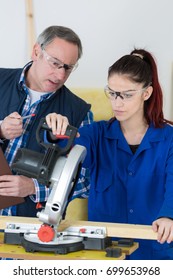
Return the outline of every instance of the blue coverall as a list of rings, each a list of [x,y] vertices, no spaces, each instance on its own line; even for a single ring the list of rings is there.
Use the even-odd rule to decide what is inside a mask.
[[[166,217],[173,218],[173,127],[167,124],[162,128],[155,128],[151,124],[144,137],[135,154],[133,154],[120,128],[120,123],[116,120],[112,122],[100,121],[79,129],[80,137],[76,139],[76,143],[87,147],[87,155],[84,163],[84,167],[89,167],[91,172],[91,183],[88,208],[90,221],[96,221],[134,224],[151,225],[153,221],[160,217]],[[139,248],[130,257],[130,259],[173,259],[173,242],[160,244],[156,241],[150,240],[137,240],[139,243]]]

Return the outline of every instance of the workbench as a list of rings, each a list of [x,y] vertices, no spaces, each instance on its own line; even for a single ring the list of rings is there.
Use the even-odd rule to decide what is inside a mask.
[[[4,231],[7,222],[10,223],[18,223],[37,224],[41,224],[37,218],[31,218],[8,216],[0,216],[0,257],[3,258],[39,260],[57,260],[55,259],[64,260],[114,260],[112,259],[122,260],[126,258],[126,255],[132,254],[138,247],[138,243],[134,243],[131,247],[119,247],[116,242],[113,242],[113,247],[116,248],[117,247],[121,248],[122,252],[121,256],[117,258],[109,257],[106,256],[106,251],[87,250],[83,250],[66,254],[64,255],[45,252],[36,252],[34,253],[26,252],[24,248],[18,245],[4,244]],[[152,239],[156,240],[157,236],[152,230],[151,226],[135,225],[120,224],[108,223],[101,223],[85,221],[69,221],[63,220],[58,228],[59,232],[64,230],[70,226],[88,226],[97,225],[101,226],[106,227],[107,231],[107,236],[122,238],[133,238]]]

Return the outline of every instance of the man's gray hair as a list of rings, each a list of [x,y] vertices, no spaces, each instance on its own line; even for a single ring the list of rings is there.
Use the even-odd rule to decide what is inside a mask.
[[[59,38],[74,44],[78,46],[78,59],[80,59],[82,55],[82,44],[80,39],[76,33],[71,29],[67,27],[61,26],[51,26],[47,28],[38,36],[37,41],[37,43],[43,48],[51,43],[55,38]]]

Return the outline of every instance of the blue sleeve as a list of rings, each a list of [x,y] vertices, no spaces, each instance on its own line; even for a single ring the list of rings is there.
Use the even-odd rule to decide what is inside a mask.
[[[160,210],[158,214],[157,219],[163,217],[167,217],[173,219],[173,139],[172,141],[169,150],[167,158],[166,167],[165,174],[166,172],[166,179],[164,189],[165,187],[164,201]]]
[[[89,196],[90,184],[90,173],[89,168],[85,168],[85,166],[83,166],[80,173],[79,178],[74,189],[74,191],[72,197],[69,199],[72,200],[76,198],[86,198]],[[86,117],[82,123],[79,130],[80,132],[80,128],[82,130],[87,127],[90,126],[91,123],[93,123],[93,115],[91,111],[89,111]],[[80,145],[85,144],[81,141],[83,140],[79,137],[79,138],[80,139],[76,138],[75,144],[79,144]]]

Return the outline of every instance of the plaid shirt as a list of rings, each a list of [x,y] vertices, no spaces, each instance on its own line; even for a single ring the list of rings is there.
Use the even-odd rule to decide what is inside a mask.
[[[10,140],[6,150],[5,153],[6,158],[9,164],[10,165],[11,165],[18,149],[18,148],[22,148],[26,146],[27,141],[31,122],[33,118],[23,119],[23,128],[24,130],[21,136],[12,140]],[[31,100],[30,95],[27,88],[25,84],[25,72],[30,66],[32,62],[29,62],[25,67],[22,72],[19,82],[22,86],[26,94],[26,99],[21,115],[23,116],[35,113],[36,115],[37,113],[38,104],[44,100],[49,98],[50,97],[52,93],[47,93],[42,95],[39,100],[37,100],[31,107]],[[35,186],[35,194],[30,196],[30,197],[35,203],[47,201],[49,195],[51,190],[45,186],[41,184],[39,184],[37,180],[33,179]],[[73,198],[81,196],[82,197],[88,196],[87,195],[89,188],[89,178],[88,180],[87,178],[85,182],[85,177],[88,174],[85,169],[82,169],[81,176],[78,182],[76,187],[76,191]],[[16,206],[11,207],[0,210],[0,215],[5,215],[7,216],[16,215]],[[90,110],[87,114],[86,118],[82,122],[81,126],[91,123],[93,119],[93,115],[91,111]]]

